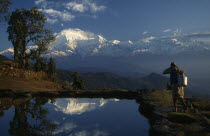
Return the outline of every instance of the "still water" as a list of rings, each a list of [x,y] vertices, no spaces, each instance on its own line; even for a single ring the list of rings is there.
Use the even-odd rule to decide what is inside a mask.
[[[99,98],[89,99],[91,98],[62,98],[58,99],[36,98],[37,99],[25,100],[19,100],[11,102],[7,100],[0,100],[1,104],[0,112],[0,135],[3,136],[13,135],[24,136],[24,135],[28,136],[32,135],[41,136],[49,135],[68,136],[131,136],[145,136],[149,135],[149,125],[148,121],[144,116],[140,114],[138,109],[140,105],[134,100],[105,99]],[[6,103],[5,106],[1,103]]]

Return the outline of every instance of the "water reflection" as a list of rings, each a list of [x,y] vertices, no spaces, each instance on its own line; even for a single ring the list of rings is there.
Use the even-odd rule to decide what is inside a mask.
[[[56,106],[55,110],[60,111],[61,111],[66,114],[74,115],[78,115],[86,112],[94,110],[103,106],[109,101],[107,100],[102,98],[100,99],[91,99],[87,98],[79,99],[72,98],[68,98],[66,99],[57,99],[55,103],[54,101],[54,105]],[[113,100],[108,100],[111,101],[120,101],[117,99],[111,99]]]
[[[60,99],[37,98],[29,100],[24,100],[20,102],[14,101],[17,104],[10,104],[5,107],[16,106],[8,110],[4,109],[4,114],[0,107],[0,124],[4,124],[6,125],[8,121],[9,123],[7,132],[3,133],[4,136],[9,135],[19,136],[30,135],[40,136],[51,135],[86,136],[98,136],[117,135],[121,136],[126,135],[138,135],[147,136],[149,127],[148,121],[144,117],[139,114],[138,109],[139,105],[135,101],[131,100],[105,99],[92,99],[86,98],[78,99],[72,98]],[[1,98],[0,100],[0,105],[1,107]],[[1,127],[0,130],[1,133]]]
[[[11,122],[10,120],[10,129],[8,130],[10,135],[17,136],[27,135],[30,136],[30,135],[37,136],[41,136],[52,135],[52,132],[57,128],[57,124],[56,124],[51,121],[46,119],[46,115],[48,114],[48,110],[42,106],[48,102],[48,99],[41,98],[37,98],[33,100],[30,100],[15,107],[14,116],[12,120]]]

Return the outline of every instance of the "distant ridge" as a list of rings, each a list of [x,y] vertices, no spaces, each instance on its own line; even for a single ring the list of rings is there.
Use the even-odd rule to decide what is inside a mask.
[[[102,89],[106,88],[123,89],[133,90],[140,89],[160,89],[162,90],[166,89],[166,84],[168,80],[169,79],[165,77],[158,74],[153,73],[147,76],[140,78],[132,78],[119,76],[119,75],[107,72],[102,72],[92,73],[88,72],[90,73],[80,73],[80,78],[84,81],[88,88],[89,89]],[[58,79],[68,81],[72,82],[71,81],[71,76],[73,73],[72,71],[64,70],[59,70],[58,73]]]

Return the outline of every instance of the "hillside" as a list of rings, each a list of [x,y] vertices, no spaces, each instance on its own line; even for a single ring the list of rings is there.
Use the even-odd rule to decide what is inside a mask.
[[[1,63],[6,60],[10,60],[8,58],[2,55],[0,55],[0,63]]]
[[[0,90],[7,90],[9,89],[15,91],[55,91],[60,90],[62,89],[62,85],[58,83],[52,82],[48,77],[46,73],[42,72],[37,72],[33,70],[31,70],[21,69],[17,68],[17,64],[12,61],[8,60],[6,57],[2,56],[0,56]]]
[[[142,89],[164,89],[166,88],[166,84],[168,80],[169,79],[165,77],[158,74],[153,73],[149,75],[142,78],[133,78],[123,77],[116,74],[104,72],[100,72],[96,73],[81,73],[80,75],[80,79],[84,80],[85,83],[88,89],[97,89],[106,88],[125,89],[131,90]],[[58,79],[60,80],[69,81],[71,82],[72,81],[71,76],[73,73],[72,71],[64,70],[58,70]]]

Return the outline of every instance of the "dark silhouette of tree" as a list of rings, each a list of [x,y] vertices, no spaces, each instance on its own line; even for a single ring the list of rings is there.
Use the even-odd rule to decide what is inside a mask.
[[[10,135],[15,136],[48,136],[53,135],[53,131],[57,128],[57,125],[54,123],[46,119],[46,115],[48,114],[48,110],[42,106],[48,102],[48,99],[46,98],[36,98],[36,99],[28,101],[29,102],[23,103],[21,104],[16,107],[15,108],[15,112],[13,120],[10,123],[10,127],[9,131]]]
[[[11,3],[11,1],[9,0],[0,0],[0,22],[7,21],[8,20],[10,9],[9,11],[9,6]]]
[[[46,72],[47,70],[47,66],[46,62],[44,58],[41,57],[37,59],[35,64],[34,67],[36,71],[42,71]]]
[[[84,83],[84,81],[79,79],[79,74],[80,73],[76,72],[72,75],[73,81],[73,89],[86,89],[86,87]]]
[[[8,24],[9,25],[7,31],[9,34],[8,38],[12,43],[14,47],[14,60],[19,63],[22,68],[26,68],[27,59],[31,57],[38,60],[41,54],[42,53],[47,50],[47,45],[48,45],[53,41],[55,40],[55,36],[52,34],[51,30],[45,28],[46,18],[37,8],[33,8],[31,9],[18,9],[14,11],[10,17]],[[36,48],[32,49],[30,53],[26,54],[26,47],[30,42],[30,45],[36,45]]]
[[[53,58],[50,58],[48,65],[48,69],[47,73],[50,79],[55,80],[56,76],[56,64]]]

